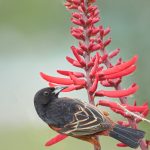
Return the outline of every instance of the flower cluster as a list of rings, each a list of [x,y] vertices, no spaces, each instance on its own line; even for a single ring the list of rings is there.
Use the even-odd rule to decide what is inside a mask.
[[[97,105],[100,105],[110,107],[112,111],[113,110],[116,113],[120,114],[124,117],[126,118],[133,119],[133,115],[135,114],[129,113],[130,111],[136,113],[140,114],[140,116],[136,118],[134,118],[136,123],[138,123],[143,120],[140,118],[143,118],[147,117],[147,116],[149,112],[148,103],[144,103],[143,105],[139,106],[136,105],[136,100],[134,104],[135,105],[130,105],[126,103],[127,104],[117,105],[119,104],[115,102],[111,102],[107,100],[100,100]],[[128,127],[130,126],[129,122],[122,121],[118,121],[118,124]]]
[[[110,45],[111,41],[111,38],[106,36],[110,33],[110,27],[105,28],[101,25],[97,27],[97,23],[101,20],[98,7],[94,4],[96,0],[67,0],[65,4],[66,8],[74,10],[72,14],[71,21],[74,25],[74,27],[71,27],[71,33],[74,38],[78,40],[78,46],[71,46],[71,50],[74,56],[74,58],[67,56],[66,59],[69,63],[75,67],[80,68],[83,72],[78,72],[67,70],[57,70],[58,73],[65,77],[56,77],[41,73],[42,78],[49,82],[49,86],[66,85],[69,87],[62,92],[69,92],[75,90],[86,89],[90,103],[94,105],[94,97],[104,97],[116,98],[120,99],[122,106],[126,108],[126,109],[139,115],[142,117],[146,117],[149,112],[148,104],[146,103],[141,106],[137,106],[135,101],[134,105],[128,105],[128,96],[134,94],[138,90],[138,86],[135,82],[129,87],[125,89],[122,89],[121,84],[123,77],[127,76],[133,73],[136,69],[137,55],[133,56],[129,61],[123,61],[120,57],[114,66],[111,62],[112,59],[119,54],[120,50],[121,49],[117,48],[110,53],[106,52],[106,47]],[[127,118],[127,121],[118,121],[119,124],[126,126],[130,126],[137,129],[137,124],[142,120],[130,114],[126,113],[124,109],[123,109],[114,102],[106,100],[100,100],[97,105],[100,105],[110,107],[114,112],[118,113]],[[49,141],[46,145],[51,145],[65,138],[65,135],[58,135],[57,137]],[[141,141],[141,149],[146,150],[149,141]],[[103,90],[98,88],[99,83],[100,84],[105,87],[111,87],[115,90]],[[119,143],[118,146],[126,146],[122,143]]]

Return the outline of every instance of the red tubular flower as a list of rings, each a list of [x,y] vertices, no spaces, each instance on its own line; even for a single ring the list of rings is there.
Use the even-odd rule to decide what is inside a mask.
[[[91,70],[90,75],[90,77],[93,77],[96,73],[98,68],[99,62],[99,57],[100,57],[98,53],[96,53],[96,58],[94,64],[94,65]]]
[[[58,84],[68,85],[73,84],[73,81],[71,79],[63,78],[55,77],[49,76],[41,72],[40,74],[42,78],[48,81],[49,82],[55,83]]]
[[[84,23],[82,19],[75,19],[73,18],[71,19],[72,23],[73,23],[80,26],[84,26],[85,25],[85,21]]]
[[[93,44],[90,48],[89,46],[89,50],[92,52],[96,51],[102,48],[102,45],[101,44],[97,45],[98,44]]]
[[[81,27],[77,27],[79,28],[72,27],[71,29],[71,33],[74,32],[79,34],[83,34],[83,28]]]
[[[85,66],[82,66],[79,62],[75,60],[70,57],[67,56],[66,58],[68,62],[72,64],[72,65],[76,67],[83,68]]]
[[[117,146],[120,147],[129,147],[123,143],[118,143]]]
[[[138,89],[139,88],[138,85],[134,84],[132,86],[125,90],[110,91],[106,91],[102,90],[96,92],[95,95],[96,96],[105,96],[115,98],[127,96],[135,93]]]
[[[145,105],[144,103],[142,106],[135,106],[127,104],[122,104],[122,106],[126,108],[128,110],[133,112],[137,112],[141,113],[148,109],[148,104]],[[112,102],[107,100],[100,100],[98,104],[101,105],[109,107],[114,109],[123,110],[116,102]]]
[[[69,136],[66,135],[58,134],[57,136],[51,139],[45,143],[45,146],[50,146],[55,144],[63,140]]]
[[[85,86],[86,85],[86,81],[83,79],[79,79],[72,74],[69,75],[71,79],[75,85],[80,85]]]
[[[108,39],[104,42],[104,47],[108,46],[111,43],[111,38]],[[103,31],[104,32],[104,31]],[[103,34],[104,34],[104,33]]]
[[[110,27],[107,27],[104,31],[103,36],[105,36],[110,33],[111,30]]]
[[[84,13],[85,13],[86,9],[84,3],[85,2],[81,2],[79,7],[78,10],[79,10]]]
[[[72,27],[71,30],[72,37],[73,36],[77,39],[85,41],[83,40],[85,40],[85,36],[83,34],[83,30],[80,26],[80,28],[76,28]]]
[[[137,112],[142,113],[144,111],[142,110],[147,110],[148,108],[148,102],[147,105],[138,106],[134,106],[126,104],[127,105],[124,104],[125,107],[129,110],[133,112]]]
[[[82,85],[69,85],[67,88],[62,91],[63,92],[70,92],[75,90],[79,90],[85,87]]]
[[[108,57],[108,56],[109,55],[105,54],[101,57],[101,61],[99,63],[105,62]]]
[[[92,21],[90,25],[93,24],[97,23],[100,19],[99,17],[94,17],[96,18],[92,18]],[[89,25],[89,24],[88,23],[88,25]]]
[[[94,36],[99,32],[99,28],[95,27],[96,28],[92,28],[88,29],[88,36]]]
[[[73,45],[71,48],[72,50],[74,55],[78,61],[82,66],[85,66],[86,65],[85,62],[78,53],[75,47]]]
[[[70,92],[75,90],[79,90],[85,87],[82,86],[84,85],[77,85],[71,84],[73,85],[68,85],[66,89],[65,87],[64,91],[63,89],[62,92]],[[49,83],[50,88],[51,87],[55,87],[60,85],[59,84]]]
[[[126,76],[132,73],[136,70],[136,66],[134,65],[124,70],[117,73],[106,75],[105,75],[100,79],[112,79],[119,78],[125,76]]]
[[[105,86],[106,87],[111,87],[113,85],[109,83],[108,80],[103,80],[102,82],[101,80],[101,85]]]
[[[72,16],[77,19],[83,18],[81,17],[83,16],[79,13],[76,12],[72,13]]]
[[[109,107],[115,112],[122,115],[123,116],[128,118],[132,118],[132,114],[126,112],[123,108],[124,107],[125,109],[130,111],[131,112],[137,112],[141,114],[144,114],[142,113],[146,111],[144,110],[149,110],[148,105],[149,104],[144,104],[141,106],[134,106],[127,104],[118,105],[118,103],[109,101],[107,100],[100,100],[97,105],[100,105]],[[118,123],[125,126],[129,126],[129,123],[123,122],[124,121],[119,121]],[[136,118],[136,120],[140,121],[142,119]]]
[[[85,51],[86,53],[88,51],[88,47],[83,43],[80,41],[79,44],[80,47],[83,52]]]
[[[122,58],[119,58],[116,63],[115,66],[121,65],[123,62]]]
[[[93,94],[96,90],[98,85],[98,77],[97,75],[93,83],[93,84],[90,88],[89,92]]]
[[[114,112],[119,114],[126,118],[131,119],[133,119],[133,116],[129,113],[128,113],[123,110],[122,110],[111,108]]]
[[[73,0],[72,2],[77,5],[81,4],[80,3],[80,0]]]
[[[116,49],[109,54],[109,58],[112,58],[118,55],[120,51],[120,49],[118,48]]]
[[[141,114],[141,118],[142,117],[146,118],[148,115],[150,111],[150,109],[148,107],[146,110],[145,108]],[[136,123],[138,123],[142,121],[141,119],[137,118],[136,119]]]
[[[104,72],[102,73],[106,75],[116,73],[125,69],[135,64],[138,58],[136,54],[132,59],[128,61],[117,66],[115,66],[112,68],[106,69],[108,70],[102,71]]]
[[[76,39],[83,40],[84,42],[85,38],[81,33],[71,32],[72,36],[74,36]]]
[[[100,33],[101,38],[105,37],[104,36],[104,29],[102,25],[100,27],[99,25]]]
[[[80,78],[85,76],[83,73],[79,72],[75,72],[62,70],[57,70],[58,73],[63,75],[68,76],[71,74],[72,74],[77,77]]]

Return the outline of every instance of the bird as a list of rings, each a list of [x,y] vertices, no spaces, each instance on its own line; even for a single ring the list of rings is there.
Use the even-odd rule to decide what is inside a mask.
[[[100,147],[100,145],[96,138],[96,136],[102,135],[109,136],[121,142],[130,147],[135,149],[135,148],[139,147],[141,141],[144,137],[145,132],[143,131],[131,128],[125,127],[116,123],[109,118],[109,116],[102,112],[100,109],[93,105],[82,101],[78,99],[65,97],[59,97],[60,92],[67,88],[66,86],[59,86],[55,87],[47,87],[40,90],[35,94],[34,99],[34,105],[37,113],[40,118],[52,129],[61,134],[64,134],[81,140],[86,141],[98,147]]]

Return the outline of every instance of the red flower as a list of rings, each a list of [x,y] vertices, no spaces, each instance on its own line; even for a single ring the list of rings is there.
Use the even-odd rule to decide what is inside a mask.
[[[127,113],[125,110],[125,109],[128,110],[132,112],[138,113],[141,114],[141,117],[146,117],[148,114],[149,109],[148,107],[148,103],[146,103],[141,106],[135,106],[127,104],[118,105],[118,103],[106,100],[100,100],[97,105],[100,105],[109,107],[115,112],[120,114],[125,117],[130,118],[134,117],[132,115],[132,114]],[[127,126],[130,124],[126,123],[122,122],[124,121],[119,121],[121,122],[117,122],[122,125]],[[137,122],[138,121],[142,119],[139,118],[135,118]],[[124,110],[123,107],[125,108]]]
[[[66,137],[67,139],[67,135],[58,134],[57,136],[51,139],[45,143],[45,146],[50,146],[55,144],[65,139]]]

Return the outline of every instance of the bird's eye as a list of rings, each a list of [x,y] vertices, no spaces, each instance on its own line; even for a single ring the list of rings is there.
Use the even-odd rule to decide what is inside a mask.
[[[48,96],[49,94],[49,92],[45,91],[43,93],[44,96]]]

